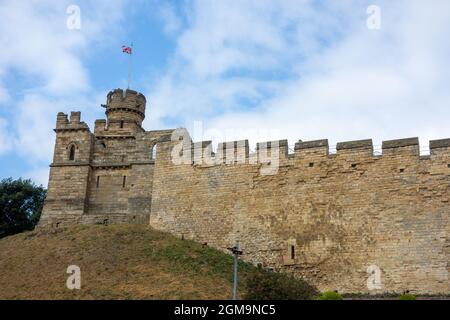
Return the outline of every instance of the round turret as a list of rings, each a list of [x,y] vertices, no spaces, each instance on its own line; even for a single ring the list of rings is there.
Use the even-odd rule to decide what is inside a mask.
[[[133,90],[129,90],[115,89],[108,93],[107,98],[106,111],[106,115],[109,123],[118,122],[134,122],[141,126],[143,121],[145,117],[146,99],[144,95]]]

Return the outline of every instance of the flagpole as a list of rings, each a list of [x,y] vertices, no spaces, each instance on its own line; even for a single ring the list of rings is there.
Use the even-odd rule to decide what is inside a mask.
[[[130,89],[131,78],[132,64],[132,49],[129,55],[129,59],[128,74],[128,89]],[[131,48],[133,48],[133,44],[131,44]]]

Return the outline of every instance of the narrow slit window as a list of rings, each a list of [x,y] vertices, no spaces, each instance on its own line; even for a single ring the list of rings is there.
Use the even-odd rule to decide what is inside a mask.
[[[291,253],[290,251],[291,255],[291,259],[294,260],[295,258],[295,246],[292,245],[291,248]]]
[[[124,189],[126,185],[126,181],[127,177],[125,176],[123,176],[123,182],[122,186]]]
[[[97,176],[96,181],[96,188],[99,188],[100,182],[100,176]]]
[[[124,126],[124,121],[122,121],[124,120],[120,121],[120,128],[123,128]]]
[[[73,144],[70,148],[69,155],[69,159],[70,161],[74,161],[75,159],[75,147]]]

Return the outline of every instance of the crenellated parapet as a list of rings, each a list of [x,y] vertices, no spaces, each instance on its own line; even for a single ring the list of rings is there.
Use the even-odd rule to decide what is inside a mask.
[[[226,165],[235,165],[284,166],[295,166],[301,163],[308,163],[312,166],[319,161],[354,161],[354,167],[357,162],[392,158],[401,161],[404,157],[406,162],[412,159],[438,161],[450,163],[450,139],[430,141],[429,146],[431,155],[426,157],[420,157],[420,147],[418,138],[411,138],[383,141],[381,154],[374,154],[374,147],[372,139],[339,142],[336,146],[336,152],[331,154],[328,140],[302,141],[295,143],[294,153],[290,153],[288,140],[281,140],[256,143],[255,152],[250,152],[249,140],[233,141],[219,143],[214,153],[212,141],[193,142],[188,136],[188,140],[179,139],[179,141],[173,142],[179,150],[189,150],[181,153],[184,159],[180,163],[206,167]],[[449,169],[446,164],[445,169]]]
[[[56,128],[54,130],[55,132],[68,131],[91,131],[86,123],[81,121],[81,112],[71,112],[70,116],[70,120],[67,114],[61,112],[57,114]]]

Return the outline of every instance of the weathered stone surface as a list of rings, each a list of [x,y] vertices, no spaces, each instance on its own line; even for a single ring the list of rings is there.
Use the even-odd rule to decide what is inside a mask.
[[[450,193],[450,150],[448,139],[431,142],[431,155],[420,158],[417,138],[383,142],[383,156],[373,156],[371,140],[340,143],[336,155],[329,155],[328,140],[296,143],[295,154],[289,154],[286,140],[260,144],[255,153],[249,153],[248,141],[223,143],[214,155],[209,142],[191,143],[190,138],[182,143],[186,150],[179,151],[180,139],[171,139],[172,130],[145,132],[141,126],[145,110],[144,97],[137,93],[116,90],[108,95],[108,121],[97,121],[94,135],[80,122],[78,114],[74,114],[69,122],[66,115],[59,113],[57,119],[55,155],[50,174],[49,189],[41,224],[58,226],[74,223],[149,223],[153,227],[225,250],[239,240],[246,260],[306,278],[323,290],[338,290],[342,292],[385,292],[450,293],[450,247],[449,231]],[[369,290],[367,281],[375,265],[381,271],[381,289]],[[174,154],[194,157],[177,163],[173,160]],[[76,148],[75,160],[69,160],[71,145]],[[156,159],[152,158],[153,145],[157,145]]]
[[[417,138],[409,138],[405,139],[401,139],[395,140],[383,141],[382,145],[382,149],[398,148],[401,147],[414,146],[419,145],[419,139]]]
[[[430,141],[430,149],[446,148],[450,147],[450,139],[441,139],[443,140],[438,140]]]
[[[304,149],[315,148],[324,147],[328,148],[328,140],[326,139],[322,140],[310,141],[304,142],[300,141],[295,145],[295,149]]]
[[[342,142],[338,143],[336,148],[337,150],[356,149],[373,149],[373,144],[371,139],[369,140],[362,140],[356,141]]]

